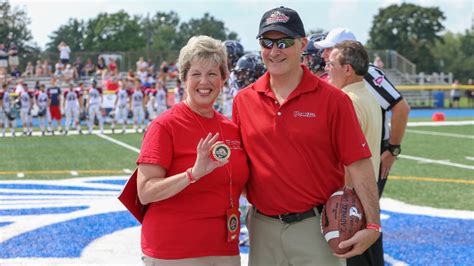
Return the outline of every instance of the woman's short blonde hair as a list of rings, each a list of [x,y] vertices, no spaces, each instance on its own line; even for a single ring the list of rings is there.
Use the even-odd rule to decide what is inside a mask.
[[[188,42],[180,51],[178,62],[179,64],[179,75],[180,79],[184,81],[186,80],[186,76],[191,66],[191,62],[195,59],[201,60],[202,59],[211,60],[218,64],[223,79],[227,79],[229,75],[229,71],[227,65],[227,52],[225,47],[222,42],[213,38],[203,35],[191,37]]]

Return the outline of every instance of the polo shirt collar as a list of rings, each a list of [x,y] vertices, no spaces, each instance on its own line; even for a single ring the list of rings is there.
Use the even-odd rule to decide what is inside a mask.
[[[304,93],[316,90],[318,87],[320,81],[304,64],[300,64],[303,70],[303,76],[300,82],[294,91],[289,95],[288,99],[292,98]],[[267,70],[264,75],[257,80],[252,87],[257,92],[261,92],[266,94],[264,95],[273,95],[273,92],[270,87],[270,75]]]

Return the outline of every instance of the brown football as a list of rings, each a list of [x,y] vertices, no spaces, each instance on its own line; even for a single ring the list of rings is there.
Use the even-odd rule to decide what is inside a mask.
[[[348,252],[352,247],[341,249],[338,247],[339,243],[352,237],[357,232],[365,228],[366,226],[366,222],[363,207],[357,195],[353,189],[344,186],[343,188],[333,193],[329,198],[322,211],[321,224],[321,230],[323,235],[330,246],[334,253],[341,254]]]

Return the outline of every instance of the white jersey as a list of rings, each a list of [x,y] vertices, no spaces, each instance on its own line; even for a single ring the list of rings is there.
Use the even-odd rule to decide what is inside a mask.
[[[126,90],[122,89],[117,91],[117,107],[120,108],[125,108],[127,106],[128,102],[128,94]]]
[[[135,108],[142,107],[143,105],[143,100],[144,96],[142,91],[140,90],[135,90],[133,94],[132,95],[132,107]]]
[[[24,111],[30,110],[32,102],[32,100],[30,95],[27,91],[23,91],[22,93],[21,91],[20,98],[21,106],[21,110]]]
[[[157,91],[155,97],[156,108],[166,108],[166,91],[164,89],[160,89],[158,90]]]
[[[37,100],[37,104],[40,109],[44,109],[48,107],[48,96],[46,92],[42,92],[38,95]]]
[[[10,92],[6,91],[4,91],[3,97],[2,101],[3,109],[5,112],[9,112],[11,108],[10,103]]]
[[[67,108],[79,108],[79,104],[78,93],[75,91],[73,91],[69,90],[65,92],[66,109]]]
[[[101,92],[96,88],[91,88],[89,91],[89,106],[98,105],[100,105],[101,101]]]

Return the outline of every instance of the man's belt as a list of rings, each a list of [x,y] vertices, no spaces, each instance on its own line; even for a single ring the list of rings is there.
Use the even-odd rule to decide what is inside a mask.
[[[289,213],[277,215],[268,215],[261,213],[258,209],[256,210],[258,213],[270,218],[276,219],[283,223],[289,224],[301,221],[308,218],[318,215],[315,211],[313,207],[307,211],[299,213]],[[323,206],[324,205],[317,205],[315,208],[318,210],[319,214],[322,212]]]

